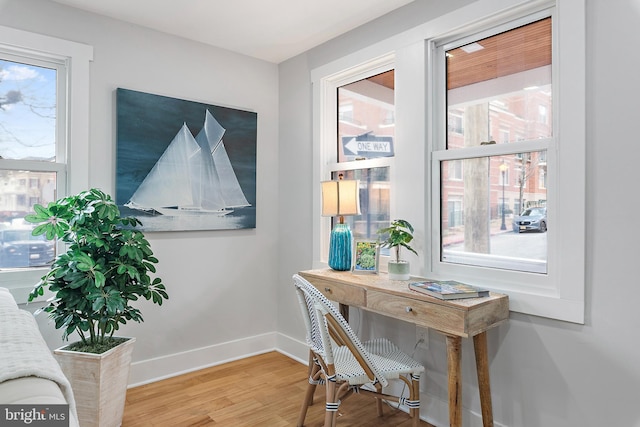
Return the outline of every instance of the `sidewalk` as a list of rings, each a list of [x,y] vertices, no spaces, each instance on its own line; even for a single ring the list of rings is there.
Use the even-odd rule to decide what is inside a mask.
[[[443,247],[446,247],[455,244],[459,244],[464,242],[464,227],[462,226],[450,229],[443,233],[442,243]],[[505,222],[506,230],[500,230],[501,224],[501,219],[492,220],[490,224],[490,235],[493,236],[499,234],[510,233],[514,230],[512,230],[511,218],[505,218]]]

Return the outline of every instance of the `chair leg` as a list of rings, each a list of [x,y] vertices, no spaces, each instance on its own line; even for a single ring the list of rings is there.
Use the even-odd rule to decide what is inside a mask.
[[[335,381],[330,380],[326,379],[326,399],[325,416],[325,420],[324,427],[335,427],[336,423],[338,402],[337,390]]]
[[[317,383],[317,379],[320,368],[314,359],[314,354],[310,350],[309,357],[309,365],[308,369],[309,379],[309,383],[306,391],[305,396],[299,415],[297,422],[297,427],[303,427],[309,405],[310,407],[313,403],[313,399]]]
[[[319,364],[315,358],[314,352],[310,351],[309,354],[309,368],[308,368],[311,393],[310,398],[308,405],[309,406],[313,405],[313,399],[316,387],[318,383],[319,373],[321,369]]]
[[[377,398],[375,399],[376,403],[376,408],[378,417],[383,417],[383,402],[382,398]],[[377,394],[382,392],[382,387],[378,384],[375,385]]]

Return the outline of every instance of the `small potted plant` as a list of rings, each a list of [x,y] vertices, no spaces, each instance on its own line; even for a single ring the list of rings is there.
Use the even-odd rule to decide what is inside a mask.
[[[410,276],[410,263],[400,258],[400,253],[402,246],[417,255],[417,253],[409,244],[413,239],[413,226],[407,221],[402,219],[398,219],[392,221],[389,227],[383,228],[378,230],[378,234],[382,236],[389,234],[385,240],[381,242],[381,247],[386,248],[393,248],[394,255],[388,264],[388,269],[389,279],[394,280],[408,280]]]
[[[134,228],[142,223],[134,217],[121,217],[119,209],[110,196],[96,188],[49,203],[47,207],[35,204],[33,213],[24,217],[27,222],[37,224],[31,234],[43,235],[49,240],[59,239],[66,244],[66,252],[58,254],[47,273],[43,276],[29,295],[29,302],[43,295],[46,288],[54,295],[41,310],[49,314],[65,340],[75,331],[80,335],[80,341],[53,352],[71,383],[75,395],[81,426],[84,420],[93,425],[120,425],[123,410],[134,338],[113,337],[114,332],[128,321],[142,322],[143,318],[139,310],[129,304],[143,297],[159,305],[169,297],[160,278],[151,279],[149,273],[156,273],[154,264],[158,262],[142,232]],[[118,367],[106,373],[101,366]],[[109,389],[116,395],[110,398],[104,394]],[[124,384],[113,386],[114,380]],[[117,362],[107,359],[117,357]]]

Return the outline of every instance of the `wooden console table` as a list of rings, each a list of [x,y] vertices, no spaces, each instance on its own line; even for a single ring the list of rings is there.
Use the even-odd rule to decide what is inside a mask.
[[[340,272],[329,269],[300,271],[299,274],[311,283],[329,299],[340,304],[340,311],[348,321],[348,306],[353,306],[416,324],[421,327],[430,328],[445,335],[446,340],[448,367],[449,418],[451,427],[460,427],[462,422],[461,338],[473,338],[482,415],[484,427],[493,426],[493,421],[487,348],[486,331],[506,321],[509,315],[508,296],[491,292],[489,297],[452,300],[444,301],[409,289],[407,281],[388,280],[387,274],[374,275],[370,274],[357,275],[350,272]],[[423,278],[411,277],[412,281],[427,280]]]

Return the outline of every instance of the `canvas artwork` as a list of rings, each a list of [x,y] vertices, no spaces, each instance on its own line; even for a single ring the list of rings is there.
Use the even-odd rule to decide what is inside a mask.
[[[168,97],[119,88],[116,92],[117,132],[116,201],[124,215],[137,217],[143,223],[141,230],[156,231],[214,230],[256,228],[256,158],[257,114],[253,112]]]

